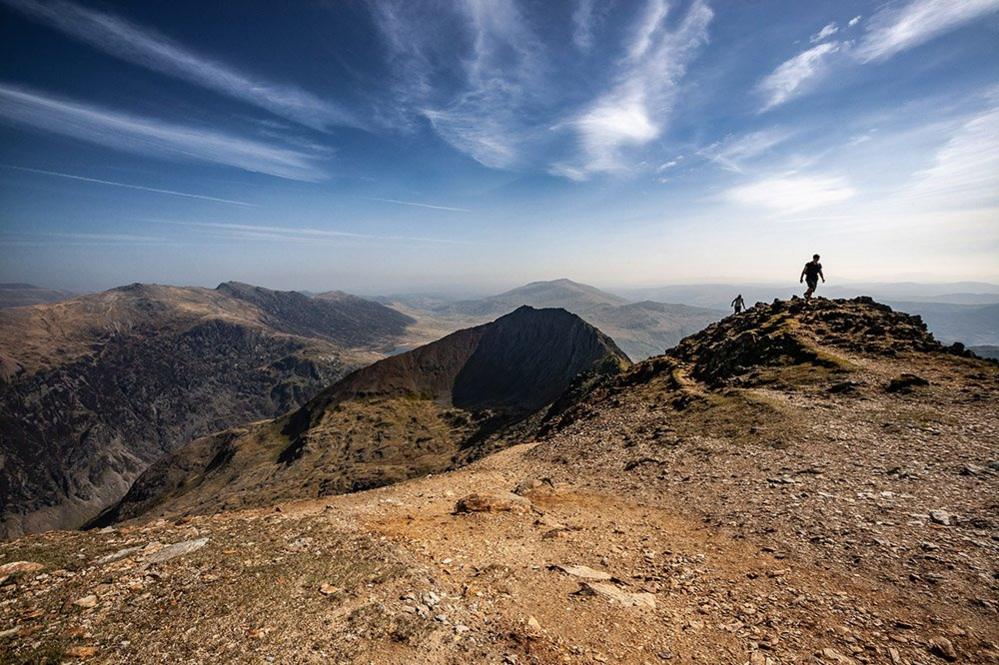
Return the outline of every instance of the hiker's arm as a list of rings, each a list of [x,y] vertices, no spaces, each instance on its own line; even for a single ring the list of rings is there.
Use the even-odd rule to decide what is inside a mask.
[[[807,270],[807,265],[801,272],[799,280],[799,284],[800,283],[804,281],[805,274]]]
[[[825,283],[826,280],[825,279],[822,270],[819,271],[819,275],[821,278],[823,283]]]

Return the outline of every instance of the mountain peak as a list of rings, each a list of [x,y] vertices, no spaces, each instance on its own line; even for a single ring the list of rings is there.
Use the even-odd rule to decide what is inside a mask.
[[[276,420],[195,440],[156,464],[140,477],[120,504],[100,519],[101,525],[155,511],[166,514],[182,510],[209,513],[224,505],[263,505],[278,497],[295,498],[350,491],[386,484],[421,474],[446,470],[513,442],[517,427],[528,428],[582,374],[612,375],[631,365],[626,356],[607,336],[566,310],[522,307],[490,323],[459,331],[414,350],[382,360],[348,375],[299,409]]]
[[[919,317],[896,311],[867,297],[830,300],[821,298],[808,302],[795,297],[790,300],[776,300],[771,303],[759,303],[739,315],[731,315],[686,338],[663,354],[637,364],[615,381],[625,386],[645,383],[664,377],[675,387],[685,382],[677,376],[684,376],[715,388],[727,386],[784,385],[841,379],[857,369],[857,358],[893,359],[906,355],[946,354],[952,356],[971,356],[961,345],[945,346],[936,340]]]

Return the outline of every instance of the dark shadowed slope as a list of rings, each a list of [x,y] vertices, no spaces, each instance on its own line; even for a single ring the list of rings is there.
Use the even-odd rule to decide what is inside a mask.
[[[510,311],[522,305],[563,308],[577,315],[607,334],[634,360],[656,355],[675,344],[682,338],[721,318],[725,312],[705,308],[649,301],[630,303],[618,296],[566,279],[537,282],[497,295],[475,300],[466,300],[455,303],[442,303],[424,299],[412,299],[394,302],[395,306],[414,315],[420,321],[414,332],[423,329],[432,334],[441,330],[451,330],[480,323]]]
[[[145,514],[174,514],[184,512],[211,512],[242,505],[265,505],[278,499],[315,497],[367,488],[453,467],[511,442],[500,437],[554,401],[580,373],[615,374],[630,363],[608,337],[565,310],[537,310],[524,306],[490,324],[459,331],[440,340],[354,372],[298,410],[275,420],[243,427],[193,441],[151,467],[137,481],[118,506],[99,520],[100,525]]]
[[[295,292],[278,292],[237,284],[224,284],[215,290],[136,284],[55,304],[0,310],[0,536],[59,527],[76,527],[119,498],[144,467],[177,445],[204,434],[250,420],[274,416],[300,405],[351,369],[381,358],[380,347],[391,347],[408,320],[391,309],[369,302],[313,300]]]

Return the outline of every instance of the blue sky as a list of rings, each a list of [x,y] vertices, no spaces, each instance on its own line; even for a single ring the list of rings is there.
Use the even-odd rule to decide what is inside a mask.
[[[279,288],[343,289],[361,293],[488,290],[562,275],[608,287],[707,281],[795,281],[802,262],[818,250],[830,277],[840,282],[870,280],[999,280],[999,0],[787,1],[698,0],[373,2],[244,3],[0,0],[0,279],[88,291],[136,281],[211,285],[232,278]]]

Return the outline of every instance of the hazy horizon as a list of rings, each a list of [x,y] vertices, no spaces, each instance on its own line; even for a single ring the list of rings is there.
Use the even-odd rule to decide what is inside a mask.
[[[522,287],[567,280],[581,286],[590,287],[631,300],[654,299],[644,297],[650,292],[671,290],[725,288],[750,292],[787,290],[789,295],[801,292],[801,285],[795,280],[762,282],[728,281],[657,283],[631,285],[595,284],[563,276],[544,280],[527,280],[519,282],[498,281],[494,287],[475,287],[450,284],[413,290],[375,290],[363,287],[349,291],[337,285],[300,286],[282,286],[264,283],[243,282],[267,289],[315,294],[333,291],[346,291],[354,295],[367,298],[392,297],[439,297],[449,299],[472,299],[496,295]],[[910,297],[923,299],[959,295],[999,296],[999,283],[971,281],[951,282],[880,282],[844,281],[823,287],[823,292],[832,297],[843,297],[843,293],[869,294],[901,300]],[[94,289],[76,289],[47,283],[15,282],[0,282],[0,286],[25,286],[60,290],[79,295],[104,291],[137,283],[153,285],[213,289],[226,282],[239,282],[243,280],[222,280],[213,283],[179,282],[125,282]]]
[[[0,280],[86,292],[134,282],[211,285],[232,279],[279,289],[342,290],[363,295],[428,292],[492,293],[529,282],[565,277],[609,289],[708,283],[796,285],[801,266],[815,251],[821,253],[830,283],[999,281],[999,0],[924,0],[731,3],[708,0],[423,3],[386,1],[300,4],[293,13],[270,3],[224,6],[48,0],[0,0],[5,55],[0,85]]]

